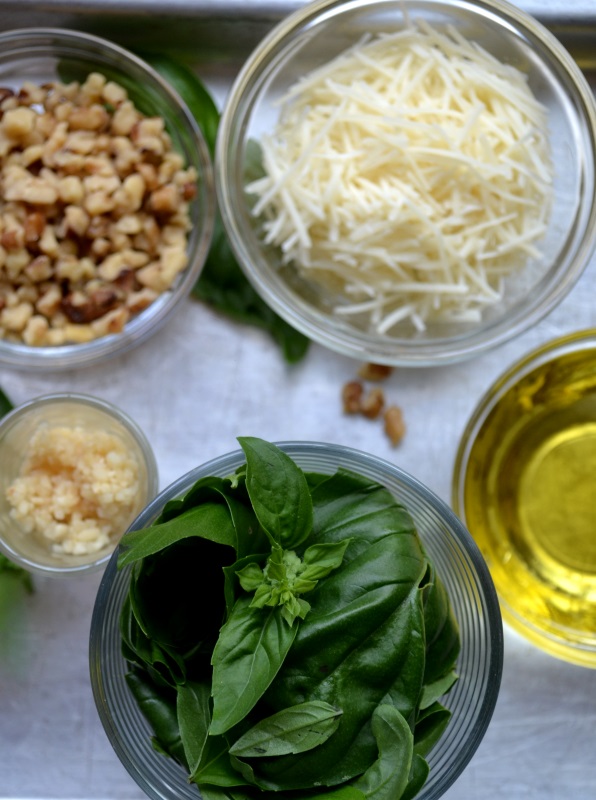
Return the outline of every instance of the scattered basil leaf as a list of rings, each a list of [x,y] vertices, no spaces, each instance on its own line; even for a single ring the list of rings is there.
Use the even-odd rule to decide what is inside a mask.
[[[315,748],[330,737],[337,729],[342,711],[320,701],[312,701],[285,709],[260,721],[234,743],[229,750],[231,754],[241,757],[252,757],[273,756],[300,753]]]
[[[217,214],[210,249],[200,276],[192,291],[194,296],[235,321],[255,326],[268,332],[281,349],[287,363],[296,363],[305,356],[309,345],[308,338],[296,330],[272,310],[251,285],[239,265],[231,247],[220,217]],[[140,52],[139,54],[167,80],[184,100],[202,131],[212,156],[215,152],[215,145],[220,116],[212,97],[202,82],[189,67],[162,54]],[[249,142],[246,154],[248,175],[262,174],[261,150],[255,142]]]
[[[34,591],[33,581],[29,573],[0,553],[0,665],[7,668],[11,672],[19,672],[28,656],[25,644],[27,638],[23,636],[23,631],[27,625],[25,597]]]
[[[0,552],[0,577],[9,577],[14,580],[29,593],[33,593],[33,584],[31,576],[27,571],[20,566],[16,564],[3,554]]]
[[[22,608],[23,590],[27,593],[32,593],[34,589],[32,577],[24,568],[16,564],[3,554],[0,553],[0,646],[0,655],[11,650],[14,657],[13,648],[17,646],[17,638],[13,632],[19,627],[18,618]],[[15,406],[0,387],[0,419],[12,410]]]
[[[0,418],[10,412],[14,407],[10,400],[0,387]]]
[[[212,157],[215,153],[215,145],[220,116],[216,104],[202,82],[190,67],[161,53],[137,51],[138,55],[149,64],[166,80],[183,99],[200,128]]]

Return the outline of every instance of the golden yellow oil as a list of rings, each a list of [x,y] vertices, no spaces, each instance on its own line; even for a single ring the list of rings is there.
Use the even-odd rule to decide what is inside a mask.
[[[535,368],[504,392],[481,426],[470,451],[460,498],[466,523],[486,559],[500,598],[504,618],[546,650],[567,659],[596,666],[596,348],[561,355]]]

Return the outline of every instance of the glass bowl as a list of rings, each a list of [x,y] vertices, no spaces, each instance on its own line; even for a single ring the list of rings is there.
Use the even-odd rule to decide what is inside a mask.
[[[308,4],[279,23],[254,50],[242,68],[228,96],[221,121],[216,160],[216,187],[223,220],[241,267],[262,297],[293,326],[328,348],[357,359],[389,365],[422,366],[454,362],[480,353],[521,333],[549,313],[569,292],[586,266],[596,241],[596,209],[593,204],[596,127],[595,97],[580,70],[560,43],[545,27],[523,11],[501,0],[346,0],[319,0]],[[251,212],[257,197],[246,189],[263,171],[256,146],[271,132],[279,117],[281,100],[298,80],[369,35],[401,32],[410,22],[427,23],[439,31],[449,26],[465,40],[477,43],[496,59],[523,72],[534,95],[548,111],[548,133],[554,174],[552,203],[546,229],[525,266],[506,277],[500,300],[484,307],[480,320],[430,321],[423,330],[404,320],[382,334],[368,320],[348,319],[345,311],[346,297],[290,263],[286,263],[276,242],[264,245],[263,220]],[[316,206],[330,181],[312,189],[304,205]],[[301,145],[296,144],[291,167],[299,174]],[[288,242],[301,227],[293,222],[287,226]],[[336,222],[342,247],[349,235]],[[329,218],[339,218],[341,210],[330,204]],[[360,263],[361,253],[355,252],[354,263]],[[315,231],[315,222],[309,222],[309,231]],[[331,258],[344,258],[333,250]],[[287,217],[294,213],[288,204]],[[391,245],[385,251],[391,259]]]
[[[190,228],[188,232],[186,250],[187,262],[170,287],[126,323],[123,330],[86,341],[48,346],[27,345],[21,342],[0,338],[0,364],[14,368],[39,371],[60,370],[91,365],[129,350],[152,335],[174,312],[180,302],[187,297],[202,269],[211,240],[215,201],[211,160],[202,134],[190,112],[175,91],[148,65],[133,54],[110,42],[92,35],[71,30],[32,28],[0,33],[0,87],[18,91],[25,81],[39,85],[55,80],[67,83],[73,80],[83,81],[91,73],[98,72],[123,86],[145,116],[163,117],[173,148],[182,158],[185,165],[194,168],[197,174],[196,194],[189,202]],[[100,222],[109,215],[98,212]]]
[[[0,462],[3,466],[0,476],[0,549],[8,558],[29,571],[52,577],[74,576],[106,567],[120,537],[145,505],[156,496],[158,489],[158,472],[154,454],[144,433],[130,417],[111,403],[89,395],[66,392],[44,395],[33,399],[12,410],[0,420]],[[42,475],[46,486],[41,487],[35,478],[18,494],[19,499],[34,503],[47,494],[47,483],[51,481],[51,513],[44,523],[69,522],[74,525],[75,515],[80,511],[84,518],[95,520],[97,510],[109,509],[112,525],[108,540],[99,548],[85,545],[83,552],[54,545],[62,539],[52,540],[38,522],[32,531],[26,513],[19,513],[17,520],[11,512],[20,504],[8,500],[7,491],[23,474],[23,467],[31,452],[36,453],[36,462],[24,471],[28,481],[35,470]],[[116,480],[118,471],[125,481],[124,488],[131,486],[131,494],[115,502],[106,498],[106,493],[118,491]],[[68,497],[68,517],[62,517],[55,498],[77,491],[76,502]],[[94,463],[85,457],[85,449],[92,452]],[[92,509],[82,513],[84,503],[92,503]],[[60,441],[44,438],[53,431]],[[57,448],[66,442],[65,456]],[[101,465],[102,474],[93,470],[95,465]],[[84,438],[89,433],[93,439]]]
[[[449,694],[448,703],[453,715],[446,732],[429,755],[430,775],[418,798],[422,800],[438,799],[457,778],[473,756],[489,724],[499,692],[503,658],[502,628],[498,604],[490,576],[475,544],[459,520],[444,503],[419,482],[393,465],[376,457],[340,445],[306,442],[286,442],[279,445],[302,469],[331,474],[342,466],[383,484],[404,504],[413,517],[424,545],[447,589],[459,625],[462,645],[457,667],[460,678]],[[151,745],[149,728],[130,693],[125,679],[126,665],[120,647],[119,615],[129,586],[129,568],[118,571],[115,554],[105,572],[98,592],[92,618],[90,640],[90,674],[96,706],[107,736],[124,766],[143,791],[154,800],[197,800],[197,788],[189,784],[182,768],[157,753]],[[226,477],[246,461],[240,450],[211,461],[187,473],[159,495],[134,522],[132,529],[146,528],[158,517],[165,503],[186,493],[199,478],[212,475]]]
[[[453,480],[453,508],[475,538],[491,570],[505,621],[517,632],[549,654],[578,665],[596,668],[596,496],[594,485],[596,461],[596,330],[587,330],[558,338],[537,348],[508,368],[482,397],[465,428],[456,457]]]

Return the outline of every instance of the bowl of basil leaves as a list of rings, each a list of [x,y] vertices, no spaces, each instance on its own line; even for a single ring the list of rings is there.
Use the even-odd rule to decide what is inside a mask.
[[[240,449],[194,469],[161,493],[137,518],[107,567],[96,597],[90,635],[90,674],[98,714],[116,754],[137,784],[153,799],[262,800],[364,800],[439,799],[466,767],[484,736],[498,696],[503,660],[502,624],[494,586],[480,552],[466,529],[446,504],[415,479],[391,463],[344,446],[309,442],[272,443],[242,436]]]

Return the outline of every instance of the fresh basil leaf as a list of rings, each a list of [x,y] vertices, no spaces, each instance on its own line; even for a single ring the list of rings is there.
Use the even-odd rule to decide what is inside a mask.
[[[452,670],[432,683],[424,686],[421,700],[419,706],[422,710],[431,706],[434,702],[438,700],[449,691],[458,679],[457,673]]]
[[[235,482],[232,478],[207,477],[198,480],[182,499],[168,502],[165,507],[157,522],[162,523],[170,520],[184,512],[204,503],[224,503],[228,508],[232,522],[237,533],[237,557],[241,558],[248,554],[261,552],[267,550],[270,545],[269,540],[260,526],[252,508],[246,487],[244,478]]]
[[[236,587],[239,582],[238,576],[246,566],[252,564],[265,563],[268,556],[266,553],[258,554],[253,554],[238,559],[235,563],[228,567],[224,567],[225,583],[224,591],[227,613],[229,614],[235,602],[237,594]]]
[[[10,412],[14,407],[10,400],[0,387],[0,418]]]
[[[245,790],[241,788],[231,787],[214,786],[206,784],[200,786],[200,792],[202,800],[254,800],[253,796]],[[350,800],[348,797],[346,800]]]
[[[210,685],[206,683],[198,683],[190,682],[177,686],[176,711],[179,729],[185,755],[185,759],[191,774],[194,772],[201,759],[209,733],[209,728],[211,716],[210,709]]]
[[[278,675],[264,698],[272,711],[315,699],[350,710],[335,735],[316,750],[295,756],[258,760],[259,780],[271,790],[303,789],[317,782],[330,785],[365,772],[377,758],[377,747],[370,728],[371,708],[390,701],[413,726],[422,689],[425,663],[424,624],[420,584],[427,572],[427,560],[410,516],[388,491],[368,479],[343,470],[312,489],[314,514],[313,541],[324,543],[351,540],[340,567],[327,575],[308,596],[312,609],[298,628],[296,639]]]
[[[343,560],[346,549],[350,543],[350,538],[342,541],[317,544],[312,545],[306,549],[303,557],[303,561],[305,566],[299,576],[303,580],[318,581],[340,566]]]
[[[169,653],[176,654],[183,660],[188,677],[199,682],[211,679],[211,655],[226,613],[224,587],[224,570],[233,557],[233,549],[199,537],[190,537],[168,547],[156,554],[134,564],[132,568],[126,605],[134,605],[135,619],[149,638]],[[208,608],[210,613],[202,612]]]
[[[298,598],[292,595],[281,607],[281,613],[283,618],[290,627],[294,625],[295,622],[298,618],[302,620],[305,618],[311,607],[309,603],[302,598]]]
[[[238,771],[232,766],[231,759],[228,753],[228,744],[224,736],[209,736],[202,754],[200,762],[190,777],[190,781],[200,786],[206,784],[227,787],[236,787],[246,785],[246,781]]]
[[[11,671],[20,671],[23,662],[28,657],[24,646],[27,638],[22,634],[27,627],[26,606],[26,596],[34,591],[31,575],[18,565],[9,560],[6,556],[0,553],[0,670],[4,666]]]
[[[252,286],[239,266],[229,242],[220,217],[216,216],[211,246],[200,276],[192,292],[194,296],[233,319],[266,330],[280,347],[286,360],[293,364],[303,358],[307,351],[310,340],[280,317],[269,307]],[[161,54],[144,52],[139,54],[164,77],[181,96],[201,129],[212,157],[215,153],[215,146],[220,117],[219,112],[210,94],[196,74],[188,66]],[[247,144],[246,161],[247,180],[263,174],[260,147],[254,141]]]
[[[426,755],[438,741],[444,732],[451,718],[451,712],[444,707],[440,703],[436,702],[432,705],[422,711],[416,723],[414,732],[415,752],[422,756]]]
[[[229,242],[219,215],[216,216],[211,246],[199,278],[192,290],[192,295],[236,322],[247,324],[266,331],[280,348],[287,363],[293,364],[303,359],[308,350],[310,342],[308,338],[291,326],[267,305],[247,279],[237,261]]]
[[[266,536],[252,507],[249,488],[251,467],[248,462],[233,479],[201,481],[181,502],[167,506],[167,522],[187,513],[195,504],[216,503],[228,509],[237,538],[237,549],[197,537],[185,538],[133,564],[128,601],[165,654],[180,658],[188,681],[210,684],[214,709],[205,745],[191,777],[202,792],[218,789],[213,798],[247,800],[245,793],[267,800],[290,798],[364,800],[365,792],[353,785],[366,774],[371,797],[386,796],[384,756],[398,741],[386,718],[373,720],[372,709],[385,706],[400,714],[413,736],[413,755],[408,770],[398,778],[404,786],[401,800],[410,800],[425,781],[429,768],[422,755],[433,747],[448,721],[448,712],[434,699],[452,681],[459,637],[446,594],[428,560],[409,514],[382,486],[344,469],[331,476],[303,474],[312,505],[312,530],[296,551]],[[310,749],[279,750],[240,758],[228,749],[263,721],[304,703],[321,703],[346,710],[333,734]],[[155,687],[171,698],[173,677],[158,659],[155,668],[140,661]],[[178,583],[187,583],[198,596],[169,598]],[[123,654],[138,658],[126,640],[126,632],[138,649],[130,624],[123,635]],[[197,754],[205,730],[191,732],[190,753]],[[268,551],[250,549],[253,541],[266,543]],[[426,662],[430,653],[440,663],[430,667]],[[230,509],[235,502],[242,511],[236,516]],[[209,607],[207,618],[194,610]],[[206,637],[202,627],[214,623]],[[257,528],[256,540],[246,527]],[[300,596],[308,591],[309,604]],[[447,654],[438,651],[443,642]]]
[[[133,604],[129,595],[127,599],[128,604],[121,614],[121,629],[126,647],[126,657],[133,663],[146,670],[156,683],[161,686],[175,687],[186,680],[186,668],[185,663],[178,653],[172,651],[147,636],[139,624],[134,612]]]
[[[266,579],[262,569],[257,563],[251,561],[251,562],[241,569],[236,572],[240,584],[243,589],[248,592],[253,592],[263,584]]]
[[[458,624],[453,613],[445,587],[437,574],[433,565],[429,565],[427,578],[427,582],[423,589],[423,598],[426,636],[426,663],[424,680],[425,684],[432,684],[452,672],[460,650],[460,640]]]
[[[259,608],[281,606],[282,616],[292,626],[297,618],[304,619],[310,608],[310,604],[298,595],[312,591],[316,586],[318,581],[303,576],[308,568],[295,552],[283,550],[279,545],[275,544],[263,570],[253,561],[237,574],[242,588],[249,592],[254,591],[251,607]],[[332,544],[335,554],[332,558],[329,552],[327,563],[318,574],[326,574],[337,565],[338,556],[346,549]],[[315,570],[314,563],[309,566]]]
[[[138,55],[148,63],[176,90],[187,106],[201,129],[210,153],[214,156],[216,139],[220,116],[219,112],[212,97],[196,74],[188,66],[161,53],[156,53],[145,51],[138,51]]]
[[[10,575],[10,577],[15,579],[28,593],[32,593],[34,588],[31,576],[27,571],[20,566],[16,564],[9,559],[4,554],[0,553],[0,576],[3,577]]]
[[[360,790],[353,786],[345,785],[346,786],[334,787],[318,792],[313,792],[308,794],[308,800],[366,800],[366,795]],[[271,794],[266,800],[274,800],[275,795]]]
[[[312,531],[313,515],[311,495],[303,472],[286,453],[264,440],[253,437],[239,437],[239,442],[245,454],[247,463],[246,487],[258,520],[273,542],[278,544],[285,549],[293,548],[305,541]]]
[[[190,509],[179,516],[161,524],[154,525],[145,529],[129,531],[121,538],[118,560],[119,569],[152,555],[186,538],[196,536],[221,544],[236,547],[236,532],[228,510],[225,506],[213,503],[207,503]]]
[[[406,787],[399,800],[413,800],[421,790],[428,777],[429,771],[429,766],[427,761],[421,756],[415,752],[413,758],[409,782]]]
[[[363,792],[368,800],[399,800],[408,784],[413,755],[413,736],[409,726],[401,713],[393,705],[379,705],[373,713],[371,723],[379,754],[378,758],[372,766],[354,783],[355,787]]]
[[[266,611],[250,608],[250,597],[240,597],[236,602],[228,618],[222,628],[212,656],[213,674],[212,688],[213,708],[211,727],[211,735],[224,733],[244,718],[266,691],[278,672],[296,636],[297,626],[290,626],[283,620],[279,606]]]
[[[312,749],[328,739],[338,728],[342,711],[321,701],[312,701],[285,709],[260,721],[234,743],[229,750],[230,754],[244,758],[282,755],[299,753]]]
[[[126,674],[126,681],[142,713],[149,723],[154,733],[156,748],[173,758],[187,769],[188,768],[179,729],[176,711],[176,695],[156,686],[148,678],[145,672],[136,668]]]

